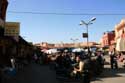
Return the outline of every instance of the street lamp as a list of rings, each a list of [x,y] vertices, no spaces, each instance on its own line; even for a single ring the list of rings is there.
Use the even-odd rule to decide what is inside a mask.
[[[94,18],[90,18],[92,19],[88,22],[84,22],[86,21],[81,20],[80,25],[85,25],[87,30],[86,32],[87,34],[86,38],[87,36],[87,43],[88,55],[89,53],[89,39],[88,30],[88,26],[94,23],[91,23],[96,20],[96,17],[92,17]]]
[[[76,41],[80,39],[75,38],[77,39],[70,38],[72,39],[69,40],[72,40],[74,45],[74,47],[78,47],[76,45]]]
[[[77,40],[80,40],[76,38],[76,39],[71,38],[70,40],[72,40],[74,44]]]

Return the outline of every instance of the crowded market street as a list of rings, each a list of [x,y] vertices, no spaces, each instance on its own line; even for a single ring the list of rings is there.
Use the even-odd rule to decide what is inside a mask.
[[[3,83],[80,83],[78,82],[72,82],[74,81],[68,82],[60,81],[56,79],[56,76],[55,71],[51,70],[49,65],[41,65],[33,63],[31,64],[30,65],[25,67],[24,69],[19,71],[16,76],[9,78],[5,79],[7,80],[4,79]],[[109,62],[109,58],[108,56],[104,57],[106,58],[106,63],[103,73],[98,77],[92,80],[91,83],[116,83],[121,82],[119,83],[124,83],[125,79],[125,70],[124,70],[125,68],[122,67],[121,63],[119,63],[119,69],[115,70],[111,69],[110,66]]]
[[[125,81],[125,12],[125,0],[0,0],[0,83],[124,83]]]

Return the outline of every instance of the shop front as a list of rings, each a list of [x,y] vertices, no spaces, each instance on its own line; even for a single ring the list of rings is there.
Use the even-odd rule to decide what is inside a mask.
[[[11,37],[3,36],[5,37],[0,37],[0,65],[9,66],[10,66],[10,59],[12,56],[16,56],[17,52],[16,46],[17,48],[17,42]]]

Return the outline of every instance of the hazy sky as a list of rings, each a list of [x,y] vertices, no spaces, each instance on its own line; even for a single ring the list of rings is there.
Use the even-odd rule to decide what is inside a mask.
[[[114,30],[114,26],[120,22],[125,16],[125,0],[8,0],[9,2],[7,16],[7,21],[21,22],[20,32],[21,30],[20,35],[24,37],[27,41],[34,42],[34,43],[41,42],[60,43],[61,41],[66,42],[73,42],[69,39],[74,38],[74,39],[78,38],[79,39],[78,42],[86,41],[86,39],[84,38],[82,38],[82,33],[87,31],[85,26],[79,26],[80,21],[83,20],[87,22],[93,17],[96,17],[96,21],[94,21],[92,25],[89,26],[89,41],[94,41],[98,42],[102,36],[103,32],[107,31]],[[13,13],[15,12],[23,12],[21,13]],[[32,12],[30,13],[24,13],[26,12]],[[37,14],[32,14],[35,13]]]

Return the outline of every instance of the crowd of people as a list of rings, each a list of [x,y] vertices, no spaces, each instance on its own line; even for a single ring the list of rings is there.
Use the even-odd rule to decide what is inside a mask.
[[[115,49],[115,47],[113,50],[109,52],[110,58],[111,69],[118,69],[118,62],[122,62],[123,63],[123,67],[125,67],[125,58],[123,52],[117,52]]]
[[[85,83],[89,83],[91,79],[92,78],[97,76],[101,74],[103,70],[105,61],[104,55],[103,51],[96,51],[95,56],[93,57],[91,52],[69,52],[66,50],[62,51],[61,51],[57,53],[51,54],[47,54],[43,53],[44,55],[44,61],[42,61],[42,63],[47,64],[49,64],[51,68],[55,70],[58,77],[59,75],[59,78],[67,78],[65,77],[69,78],[82,79],[80,78],[84,79],[82,78],[86,79],[84,81]],[[110,60],[111,69],[118,69],[118,62],[123,62],[124,65],[122,66],[125,66],[125,59],[123,53],[124,52],[116,52],[115,49],[114,50],[109,52],[109,54],[106,54],[109,56]]]
[[[104,64],[104,60],[103,55],[101,51],[98,51],[95,57],[93,58],[89,55],[91,55],[91,52],[86,53],[84,52],[69,52],[65,50],[66,51],[60,52],[53,54],[48,55],[49,60],[48,60],[51,65],[51,69],[52,67],[56,72],[57,76],[60,76],[62,78],[67,78],[65,77],[69,78],[78,79],[85,78],[83,79],[84,83],[90,83],[91,78],[96,76],[100,74],[101,74],[101,73],[103,69]]]
[[[88,52],[80,51],[82,52],[72,52],[67,50],[63,50],[53,54],[48,54],[38,51],[39,52],[34,52],[34,54],[31,58],[27,57],[27,62],[30,63],[32,62],[30,61],[32,61],[38,64],[46,64],[50,66],[50,68],[54,70],[55,72],[56,70],[57,78],[59,78],[78,79],[83,79],[81,80],[85,83],[90,83],[90,80],[95,77],[101,74],[103,70],[105,61],[104,55],[103,51],[96,51],[95,55],[94,57],[90,51]],[[125,60],[123,52],[117,52],[114,48],[113,50],[109,52],[110,60],[111,69],[118,69],[118,62],[122,62],[124,67],[125,67]],[[16,68],[16,67],[15,63],[18,62],[14,60],[14,58],[11,59],[12,67],[12,68]],[[22,58],[21,61],[22,63]]]

